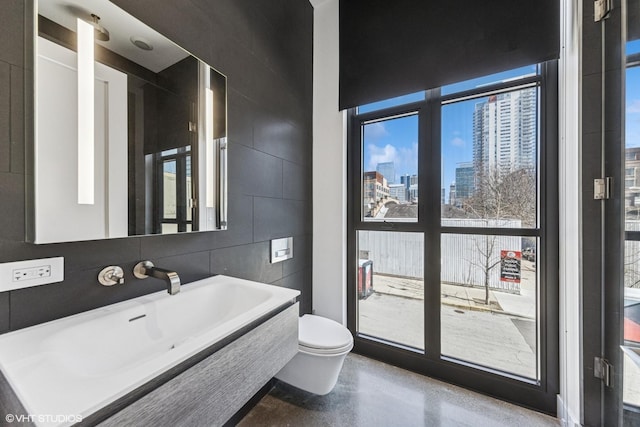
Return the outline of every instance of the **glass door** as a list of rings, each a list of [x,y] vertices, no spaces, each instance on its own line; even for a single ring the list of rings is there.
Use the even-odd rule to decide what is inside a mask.
[[[156,162],[157,191],[158,217],[156,223],[156,232],[165,234],[194,231],[193,226],[193,194],[191,160],[191,146],[185,146],[164,151],[158,154]]]
[[[623,272],[624,276],[622,298],[623,314],[622,331],[622,385],[623,425],[640,425],[640,33],[640,23],[632,18],[638,14],[630,14],[626,47],[626,66],[624,80],[625,111],[624,150],[624,158],[622,175],[624,180],[624,239]],[[630,0],[628,6],[640,8],[640,1]]]
[[[602,202],[601,208],[588,214],[594,216],[601,215],[602,243],[597,253],[601,256],[603,272],[596,304],[585,304],[585,311],[594,314],[584,319],[585,327],[595,326],[599,331],[595,345],[594,377],[601,378],[601,382],[585,381],[585,423],[592,425],[632,427],[640,425],[640,226],[640,37],[639,0],[626,0],[611,12],[611,16],[597,27],[599,36],[602,31],[602,78],[601,116],[603,131],[595,146],[603,158],[600,174],[612,180],[612,195]]]

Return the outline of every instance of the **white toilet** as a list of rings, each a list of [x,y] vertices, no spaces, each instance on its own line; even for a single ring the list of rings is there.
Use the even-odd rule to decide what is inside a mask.
[[[314,315],[303,315],[299,320],[299,343],[298,352],[294,357],[275,377],[280,380],[305,391],[319,395],[324,395],[330,392],[335,386],[345,358],[353,347],[353,337],[347,328],[332,320]]]

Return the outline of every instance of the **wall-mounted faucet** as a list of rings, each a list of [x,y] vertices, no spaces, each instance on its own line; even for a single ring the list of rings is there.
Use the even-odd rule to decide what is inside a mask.
[[[156,267],[154,265],[151,261],[140,261],[134,268],[133,272],[135,277],[140,279],[144,279],[150,276],[159,279],[164,280],[167,286],[167,292],[171,295],[177,294],[180,290],[180,279],[177,273],[173,271]]]

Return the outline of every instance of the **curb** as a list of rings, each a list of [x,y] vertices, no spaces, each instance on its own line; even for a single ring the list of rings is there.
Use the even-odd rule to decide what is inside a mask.
[[[525,319],[531,319],[531,318],[518,313],[514,313],[502,310],[496,310],[491,308],[487,308],[479,306],[475,306],[459,304],[453,303],[445,300],[441,302],[444,305],[457,308],[462,309],[469,311],[488,312],[494,314],[505,315]],[[414,298],[407,296],[395,294],[394,293],[382,292],[374,289],[372,294],[387,295],[409,299],[419,299],[423,300],[423,298]]]

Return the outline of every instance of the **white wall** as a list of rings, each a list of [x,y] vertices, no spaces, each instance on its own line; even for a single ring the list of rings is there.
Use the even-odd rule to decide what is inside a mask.
[[[559,66],[559,131],[559,187],[560,213],[559,217],[560,275],[560,390],[558,416],[566,426],[579,425],[582,416],[581,347],[581,300],[582,268],[580,254],[582,245],[581,236],[580,208],[581,204],[580,190],[581,174],[580,170],[581,156],[581,40],[582,4],[581,0],[562,0],[561,37],[561,58]]]
[[[338,52],[339,47],[338,32],[338,0],[317,0],[311,3],[314,5],[313,126],[313,295],[313,308],[316,314],[330,318],[346,325],[346,146],[344,114],[338,111]]]
[[[110,237],[125,237],[127,232],[127,75],[103,64],[95,63],[95,123],[94,204],[78,204],[78,156],[77,152],[78,130],[78,100],[76,53],[42,38],[38,38],[37,87],[37,128],[35,148],[35,211],[36,243],[45,243],[99,239]]]

